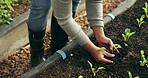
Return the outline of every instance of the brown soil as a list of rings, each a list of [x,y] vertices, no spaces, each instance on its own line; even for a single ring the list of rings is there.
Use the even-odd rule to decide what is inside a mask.
[[[21,14],[29,10],[30,6],[30,3],[23,3],[25,4],[21,3],[18,3],[18,5],[13,7],[14,9],[15,10],[11,13],[13,18],[20,15]]]
[[[133,78],[136,76],[140,76],[140,78],[148,78],[148,68],[145,66],[141,67],[139,62],[141,58],[140,51],[140,50],[144,50],[146,58],[148,57],[148,33],[148,21],[145,20],[145,23],[139,28],[137,23],[136,18],[140,18],[141,15],[144,14],[142,8],[147,0],[138,0],[134,6],[133,6],[128,10],[122,14],[116,17],[117,18],[105,26],[105,30],[106,36],[110,37],[113,41],[115,43],[121,44],[122,48],[118,50],[122,53],[120,54],[115,53],[116,55],[116,57],[111,59],[117,63],[113,65],[111,65],[100,63],[95,62],[90,53],[85,50],[81,47],[79,47],[69,54],[70,57],[69,57],[65,60],[57,63],[53,66],[42,73],[37,77],[40,78],[78,78],[79,75],[83,75],[84,77],[85,78],[129,78],[128,73],[129,70],[132,73],[133,77]],[[127,42],[127,44],[130,46],[126,47],[124,44],[123,39],[121,34],[125,32],[123,31],[127,28],[130,28],[132,32],[135,31],[137,32],[132,36],[130,38]],[[89,65],[87,62],[88,60],[92,63],[94,68],[102,67],[102,66],[106,68],[105,70],[101,70],[97,73],[95,77],[94,77]],[[97,45],[95,38],[92,38],[92,41]]]
[[[148,71],[147,67],[141,67],[139,63],[141,55],[140,54],[140,50],[144,50],[145,52],[145,56],[148,57],[148,34],[148,29],[147,24],[148,26],[148,21],[145,23],[139,28],[137,24],[136,18],[140,18],[141,15],[144,14],[143,10],[141,9],[144,5],[144,3],[148,0],[138,0],[135,5],[128,10],[122,14],[116,17],[117,18],[105,26],[105,30],[106,36],[110,37],[113,41],[115,43],[121,44],[122,48],[118,50],[122,53],[120,54],[116,54],[116,57],[112,59],[117,63],[113,65],[109,65],[95,62],[91,55],[85,50],[81,47],[76,48],[76,49],[69,54],[70,57],[69,57],[65,60],[57,63],[39,75],[38,74],[38,78],[78,78],[79,75],[83,75],[85,78],[128,78],[128,71],[131,71],[133,77],[138,76],[140,76],[140,78],[147,78],[148,76]],[[0,78],[19,78],[21,74],[22,74],[26,72],[31,69],[30,64],[30,60],[29,45],[23,47],[14,54],[8,57],[9,58],[0,62]],[[105,3],[104,4],[105,14],[113,10],[122,0],[115,0],[117,1],[111,0],[103,0],[107,2]],[[123,33],[126,28],[130,28],[132,32],[133,31],[137,32],[131,37],[127,43],[129,45],[128,47],[124,46],[123,39],[121,34]],[[97,68],[102,66],[106,68],[105,70],[101,70],[97,73],[95,77],[93,75],[91,72],[89,64],[87,62],[88,60],[92,63],[94,68]],[[85,15],[81,15],[75,19],[80,24],[82,24],[82,28],[84,31],[88,28],[88,24],[90,23],[83,24],[79,21],[83,18],[82,20],[86,22],[87,19]],[[49,43],[51,39],[49,31],[46,35],[45,40],[45,49],[50,48]],[[92,41],[97,45],[95,38],[91,38]],[[46,55],[48,53],[45,53],[45,57]]]

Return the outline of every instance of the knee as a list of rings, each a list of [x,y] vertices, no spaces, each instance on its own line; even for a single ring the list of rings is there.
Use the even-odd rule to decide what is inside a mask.
[[[31,8],[31,11],[34,11],[34,12],[38,13],[38,12],[47,13],[49,10],[50,9],[50,2],[45,0],[45,1],[43,0],[44,2],[38,1],[38,0],[31,0],[31,7],[30,8]],[[45,1],[46,1],[46,2]]]
[[[50,8],[50,5],[48,4],[44,5],[40,5],[39,7],[41,8],[39,9],[45,12],[48,12]]]

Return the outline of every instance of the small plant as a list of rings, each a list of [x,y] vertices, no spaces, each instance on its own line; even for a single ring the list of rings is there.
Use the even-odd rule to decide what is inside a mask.
[[[118,53],[121,53],[119,52],[118,48],[122,48],[121,45],[118,44],[113,44],[112,46],[113,46],[114,51],[117,51]],[[98,47],[98,50],[104,50],[109,52],[112,52],[105,48],[105,47]],[[113,52],[112,53],[113,53]]]
[[[10,13],[9,14],[8,10],[0,10],[0,15],[1,13],[0,18],[0,24],[5,23],[10,24],[10,20],[11,22],[13,20]]]
[[[16,6],[18,2],[19,3],[29,3],[29,0],[0,0],[0,24],[6,23],[9,24],[11,23],[9,22],[13,20],[11,14],[13,10],[14,12],[13,6]]]
[[[131,32],[129,28],[126,28],[124,32],[124,34],[122,34],[122,38],[123,37],[125,46],[128,46],[125,42],[127,42],[132,35],[136,33],[135,32]]]
[[[128,72],[129,78],[133,78],[132,75],[132,74],[129,70]],[[141,78],[139,76],[135,76],[137,77],[133,77],[136,78]]]
[[[142,7],[143,11],[144,10],[146,18],[148,18],[148,3],[146,1],[145,3],[145,7]]]
[[[140,51],[141,55],[140,66],[144,66],[148,67],[148,61],[145,57],[144,52],[143,50]]]
[[[98,47],[98,50],[109,50],[104,47]]]
[[[121,45],[117,44],[113,44],[113,46],[112,44],[113,48],[122,48]],[[98,47],[98,50],[105,50],[110,51],[104,47]]]
[[[105,67],[100,67],[97,69],[93,68],[93,66],[91,62],[90,61],[86,61],[89,63],[91,69],[91,73],[92,72],[94,77],[97,75],[95,74],[101,70],[105,69]]]
[[[138,27],[142,27],[140,26],[146,22],[143,20],[145,17],[145,15],[142,15],[139,20],[137,17],[136,21],[137,19]]]
[[[77,78],[83,78],[85,77],[81,75]]]
[[[113,47],[120,48],[122,48],[121,45],[117,44],[113,44]]]
[[[21,3],[26,4],[30,3],[30,0],[16,0],[17,3]]]
[[[8,23],[9,25],[10,21],[12,21],[11,12],[12,11],[14,11],[13,7],[11,6],[13,6],[15,1],[13,0],[0,0],[0,10],[1,8],[0,13],[0,24],[4,23]]]

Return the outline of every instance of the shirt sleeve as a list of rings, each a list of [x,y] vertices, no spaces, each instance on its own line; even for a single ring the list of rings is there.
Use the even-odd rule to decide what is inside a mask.
[[[75,21],[72,17],[72,0],[51,0],[51,3],[53,7],[54,13],[55,16],[59,24],[64,31],[77,43],[82,46],[83,45],[89,40],[89,39],[85,33],[83,32],[81,28]]]
[[[103,17],[103,4],[102,0],[86,0],[86,7],[87,17],[90,24],[91,29],[93,26],[104,26]]]

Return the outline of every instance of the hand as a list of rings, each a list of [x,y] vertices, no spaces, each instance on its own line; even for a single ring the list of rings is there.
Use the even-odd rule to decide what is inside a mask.
[[[111,54],[103,50],[97,50],[99,49],[92,51],[91,53],[94,59],[98,62],[102,62],[107,63],[114,64],[114,62],[105,58],[105,56],[108,57],[114,57],[116,55],[112,54]]]
[[[100,47],[105,47],[110,50],[113,50],[113,43],[111,39],[105,36],[100,36],[102,37],[96,38],[96,39],[99,44]]]
[[[97,41],[98,42],[100,47],[105,47],[110,50],[114,49],[113,48],[112,44],[113,46],[113,44],[112,40],[109,38],[105,36],[104,32],[103,27],[99,26],[95,26],[92,28]]]
[[[84,45],[82,46],[89,51],[93,57],[97,62],[102,62],[107,63],[114,64],[114,62],[105,58],[105,56],[108,57],[113,57],[116,55],[112,54],[111,54],[103,50],[99,50],[97,46],[95,46],[89,39],[88,42]]]

